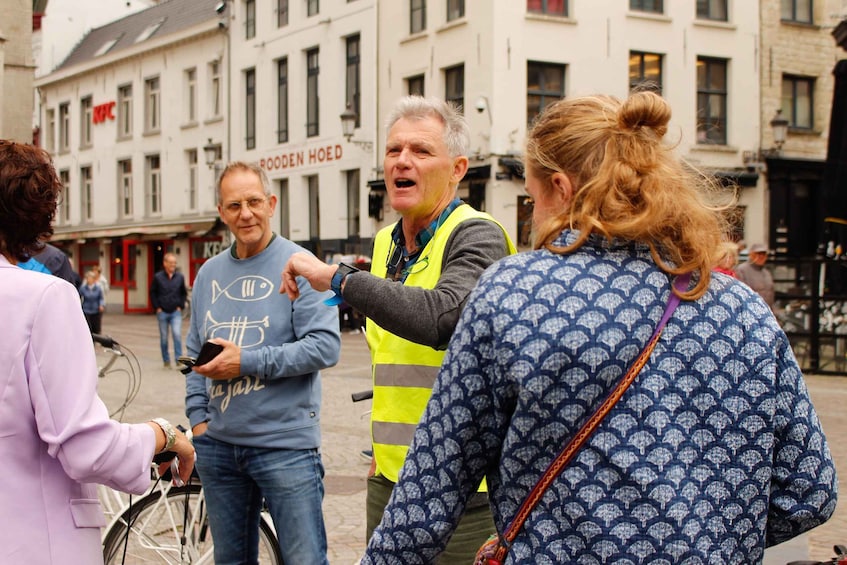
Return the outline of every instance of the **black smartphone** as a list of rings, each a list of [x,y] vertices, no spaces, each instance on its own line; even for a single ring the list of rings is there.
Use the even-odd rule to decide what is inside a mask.
[[[177,362],[181,363],[184,367],[180,369],[183,374],[189,374],[195,365],[202,365],[210,361],[215,357],[223,350],[223,346],[207,341],[202,346],[198,356],[196,359],[189,356],[182,356],[178,357]]]
[[[193,365],[203,365],[207,363],[217,356],[224,349],[223,346],[217,344],[209,341],[206,341],[203,345]]]

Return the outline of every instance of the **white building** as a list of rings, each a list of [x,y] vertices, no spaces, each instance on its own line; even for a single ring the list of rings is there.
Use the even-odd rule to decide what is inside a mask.
[[[376,77],[377,44],[375,0],[315,0],[292,2],[285,0],[247,0],[230,3],[231,79],[231,150],[233,159],[256,161],[267,171],[279,200],[275,221],[277,232],[323,256],[335,253],[370,253],[369,239],[374,235],[382,204],[368,216],[369,203],[366,182],[374,178],[382,160],[374,142],[378,89]],[[357,114],[358,128],[352,142],[343,137],[340,116],[348,106]]]
[[[220,31],[216,0],[171,0],[90,31],[56,70],[36,80],[41,104],[42,145],[52,153],[65,191],[58,210],[53,241],[72,256],[80,272],[99,262],[112,285],[108,302],[122,304],[126,312],[149,310],[148,285],[154,272],[160,269],[164,252],[172,249],[179,255],[180,266],[190,281],[201,263],[221,249],[214,192],[214,170],[206,166],[203,147],[216,139],[215,152],[220,160],[226,138],[225,35]]]
[[[459,0],[444,2],[379,2],[378,115],[385,115],[396,97],[412,92],[445,97],[463,104],[473,132],[474,158],[470,166],[480,175],[462,185],[461,194],[496,217],[522,245],[528,244],[530,210],[514,160],[521,153],[528,125],[541,108],[559,98],[599,92],[625,98],[632,86],[646,80],[655,81],[675,112],[667,136],[683,157],[706,171],[755,183],[755,179],[742,174],[742,150],[757,145],[759,96],[758,37],[759,8],[756,2],[671,2],[600,0],[574,0],[566,1]],[[761,224],[761,189],[742,189],[741,200],[748,204],[747,226]],[[724,13],[698,13],[698,6],[724,5]]]

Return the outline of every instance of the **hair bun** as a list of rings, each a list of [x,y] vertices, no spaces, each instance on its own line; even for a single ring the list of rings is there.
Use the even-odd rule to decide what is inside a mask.
[[[666,132],[671,116],[671,107],[661,96],[653,92],[646,91],[632,94],[623,102],[618,113],[618,124],[621,130],[635,132],[644,126],[653,130],[660,139]]]

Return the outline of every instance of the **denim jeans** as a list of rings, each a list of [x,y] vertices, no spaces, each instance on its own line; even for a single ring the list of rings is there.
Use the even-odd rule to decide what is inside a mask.
[[[182,355],[181,327],[182,321],[182,312],[176,309],[173,313],[168,313],[161,311],[157,313],[157,319],[159,327],[160,343],[162,357],[164,362],[169,364],[170,360],[168,349],[168,333],[169,329],[173,339],[174,353],[175,359]]]
[[[328,565],[326,534],[322,510],[324,469],[317,449],[291,450],[237,446],[202,435],[193,438],[197,456],[196,466],[204,487],[214,545],[215,565],[249,565],[258,563],[258,524],[263,496],[266,501],[277,533],[284,562],[293,564]]]

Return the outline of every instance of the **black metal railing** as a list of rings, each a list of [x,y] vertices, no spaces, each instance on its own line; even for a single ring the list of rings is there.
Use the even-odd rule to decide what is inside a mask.
[[[774,277],[776,295],[775,314],[788,337],[802,370],[808,373],[843,375],[847,374],[847,259],[837,259],[822,257],[806,257],[794,259],[771,259],[768,264]]]

